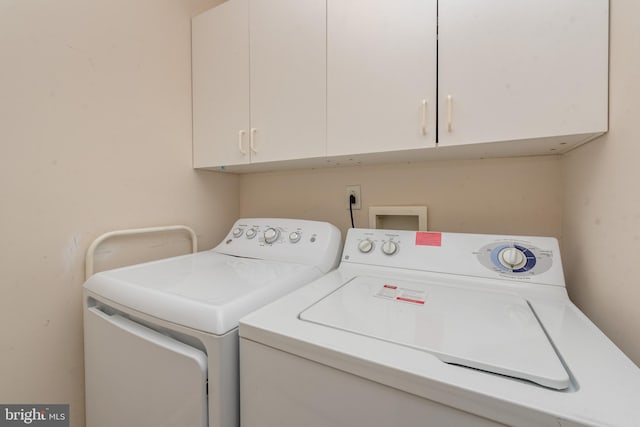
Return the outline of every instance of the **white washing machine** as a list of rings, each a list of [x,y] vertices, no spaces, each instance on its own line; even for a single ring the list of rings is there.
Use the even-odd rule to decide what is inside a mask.
[[[640,370],[569,300],[565,288],[559,249],[553,238],[352,229],[348,232],[340,268],[241,319],[240,326],[241,388],[241,418],[243,427],[388,426],[637,426],[640,419]]]
[[[340,230],[328,223],[285,219],[242,219],[237,221],[225,239],[213,250],[98,273],[89,278],[84,287],[85,369],[87,427],[237,427],[239,423],[238,356],[238,321],[240,317],[325,274],[338,264],[341,250]]]

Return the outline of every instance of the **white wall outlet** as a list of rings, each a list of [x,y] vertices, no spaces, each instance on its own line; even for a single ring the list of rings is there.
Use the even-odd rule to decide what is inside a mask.
[[[360,185],[347,185],[346,188],[346,206],[349,210],[350,198],[352,194],[355,198],[355,202],[352,206],[352,210],[357,210],[361,209],[361,192]]]

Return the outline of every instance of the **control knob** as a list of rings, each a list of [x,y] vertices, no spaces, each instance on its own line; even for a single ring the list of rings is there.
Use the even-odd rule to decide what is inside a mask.
[[[239,228],[235,228],[232,233],[235,238],[240,237],[243,233],[244,230],[242,228],[238,227]]]
[[[392,255],[396,253],[398,249],[398,245],[393,241],[389,240],[390,241],[385,241],[382,246],[382,252],[386,255]]]
[[[294,231],[289,234],[289,239],[291,243],[295,243],[299,242],[301,238],[301,234],[298,232]]]
[[[252,228],[248,230],[247,231],[245,235],[246,235],[247,239],[253,239],[257,234],[257,230],[254,228]]]
[[[519,249],[515,247],[509,247],[500,251],[498,258],[499,262],[505,267],[509,269],[514,270],[521,268],[526,264],[527,259],[524,253]]]
[[[274,242],[279,238],[280,232],[279,230],[272,227],[271,227],[264,231],[264,239],[266,243],[270,244]]]
[[[373,242],[369,239],[364,239],[366,240],[361,240],[358,244],[358,248],[361,253],[370,253],[374,246]]]

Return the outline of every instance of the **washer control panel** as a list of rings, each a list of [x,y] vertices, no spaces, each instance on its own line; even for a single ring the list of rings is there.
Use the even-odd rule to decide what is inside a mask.
[[[488,278],[498,278],[564,286],[564,278],[557,239],[547,237],[512,236],[384,230],[369,229],[349,229],[342,257],[342,262],[401,268]]]
[[[340,231],[334,226],[325,222],[292,219],[270,218],[249,218],[237,220],[226,237],[214,250],[226,254],[252,258],[294,262],[304,264],[321,265],[322,271],[335,267],[342,247]]]

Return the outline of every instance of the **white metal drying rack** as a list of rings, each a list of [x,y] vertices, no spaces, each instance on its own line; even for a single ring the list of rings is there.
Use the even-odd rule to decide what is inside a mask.
[[[197,253],[197,237],[193,229],[187,226],[181,225],[173,225],[171,226],[166,226],[131,229],[120,230],[108,232],[95,239],[89,247],[87,251],[85,263],[85,280],[89,278],[93,273],[94,263],[94,254],[95,250],[101,243],[110,238],[120,236],[134,235],[161,232],[184,231],[189,232],[192,244],[192,252]]]

